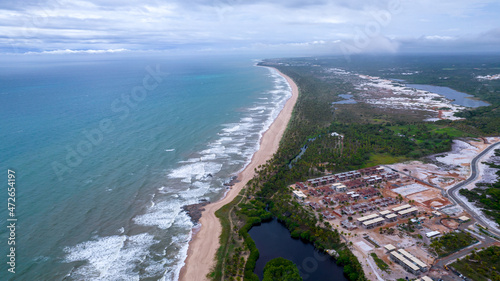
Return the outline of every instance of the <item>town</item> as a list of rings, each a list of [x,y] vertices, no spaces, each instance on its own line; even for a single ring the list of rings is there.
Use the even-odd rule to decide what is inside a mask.
[[[375,166],[362,169],[310,179],[304,182],[297,182],[291,186],[294,197],[303,205],[312,209],[321,221],[337,230],[349,245],[354,253],[362,263],[366,272],[375,272],[376,266],[381,269],[378,278],[385,280],[390,276],[391,280],[408,277],[419,280],[431,280],[425,275],[440,255],[430,246],[433,240],[449,233],[463,233],[467,235],[474,234],[470,215],[458,208],[449,208],[453,204],[444,195],[444,191],[438,187],[411,176],[407,173],[388,166]],[[368,259],[369,254],[377,265]],[[474,237],[469,240],[475,242]]]

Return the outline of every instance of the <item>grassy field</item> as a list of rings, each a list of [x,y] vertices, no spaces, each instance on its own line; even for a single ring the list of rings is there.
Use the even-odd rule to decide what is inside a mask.
[[[380,269],[386,272],[389,272],[389,266],[381,259],[374,253],[369,254],[372,256],[375,262]]]
[[[365,167],[370,167],[378,165],[389,164],[403,162],[410,159],[404,156],[395,156],[388,154],[383,153],[385,154],[372,154],[367,162],[364,166]]]

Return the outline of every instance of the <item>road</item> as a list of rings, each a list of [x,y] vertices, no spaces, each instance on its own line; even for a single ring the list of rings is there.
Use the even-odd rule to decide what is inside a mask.
[[[471,245],[461,250],[436,261],[434,265],[438,267],[442,267],[457,260],[457,258],[460,258],[470,253],[475,248],[479,249],[483,247],[487,248],[494,245],[497,241],[490,237],[485,235],[479,235],[472,232],[468,232],[472,235],[479,241],[478,243]],[[466,224],[462,224],[458,227],[464,232],[471,223],[467,223]]]
[[[478,163],[481,158],[490,151],[494,149],[500,145],[500,141],[496,143],[491,145],[486,149],[477,155],[472,161],[470,166],[471,168],[471,174],[469,178],[451,188],[446,191],[448,199],[449,197],[455,205],[459,205],[469,213],[472,217],[475,220],[481,224],[485,227],[489,225],[483,218],[480,213],[479,215],[473,210],[468,207],[468,205],[461,201],[457,194],[458,190],[476,180],[478,175],[477,170],[478,172]],[[494,229],[490,228],[489,231],[497,236],[500,236],[500,232]]]
[[[458,204],[465,210],[466,210],[473,219],[484,226],[490,225],[484,220],[482,215],[475,212],[476,211],[471,209],[456,195],[459,189],[475,181],[478,175],[478,164],[483,156],[500,145],[500,141],[496,143],[491,145],[486,149],[477,155],[471,162],[471,173],[468,179],[447,190],[446,193],[447,197],[452,201],[454,206]],[[470,253],[475,248],[489,247],[494,245],[497,241],[485,235],[479,237],[477,234],[471,233],[478,238],[479,242],[460,251],[438,260],[435,262],[434,266],[440,268],[444,268],[444,266]],[[445,280],[460,280],[462,279],[452,274],[442,278]],[[489,227],[488,231],[496,236],[500,236],[500,232]],[[463,224],[458,228],[465,230],[469,224]]]

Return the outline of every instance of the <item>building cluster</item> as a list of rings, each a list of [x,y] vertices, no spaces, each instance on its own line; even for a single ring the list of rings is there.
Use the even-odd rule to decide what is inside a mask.
[[[294,184],[297,189],[293,191],[295,197],[304,200],[302,204],[312,208],[316,214],[327,220],[339,219],[339,223],[335,225],[354,232],[356,236],[362,233],[367,233],[374,231],[380,227],[380,241],[368,240],[369,236],[363,237],[373,244],[378,246],[389,242],[394,243],[392,239],[388,241],[383,238],[385,223],[390,235],[394,234],[394,229],[388,227],[394,227],[398,220],[406,222],[410,221],[416,228],[423,229],[426,216],[417,218],[419,211],[417,207],[401,202],[402,198],[396,199],[393,194],[400,192],[384,190],[384,186],[391,189],[391,185],[395,188],[408,185],[408,182],[416,181],[410,177],[404,177],[400,179],[400,174],[393,169],[376,166],[312,179]],[[427,281],[432,280],[422,274],[429,271],[428,265],[415,256],[419,253],[418,249],[414,252],[408,249],[397,249],[394,245],[389,244],[384,247],[387,251],[390,260],[399,265],[409,272],[421,278],[415,280]],[[443,209],[439,212],[425,204],[419,204],[425,211],[432,213],[431,217],[440,217],[444,214],[449,214]],[[436,228],[431,228],[424,233],[427,238],[434,238],[441,235],[440,231],[428,231]],[[462,216],[456,219],[462,223],[471,220],[466,216]],[[405,231],[404,227],[398,230]],[[308,202],[305,198],[311,198]],[[391,206],[399,203],[401,205]]]
[[[332,211],[333,212],[328,211],[324,211],[321,213],[324,218],[328,220],[334,219],[338,216]]]
[[[419,259],[414,256],[403,249],[396,250],[396,247],[390,244],[383,246],[389,253],[391,259],[395,262],[401,265],[407,271],[417,275],[428,270],[428,266],[423,262]]]
[[[418,209],[415,207],[410,206],[412,205],[406,204],[392,209],[392,211],[397,213],[399,216],[403,218],[418,214]]]
[[[359,224],[351,224],[348,220],[342,223],[343,227],[350,230],[357,228],[358,225],[362,226],[366,229],[370,229],[382,225],[386,222],[393,222],[400,218],[405,218],[410,214],[415,215],[418,213],[418,209],[407,204],[394,208],[392,210],[386,210],[379,213],[375,213],[365,216],[357,218],[356,220]],[[360,212],[361,208],[369,208],[373,210],[373,205],[365,203],[358,204],[341,208],[341,212],[347,215],[353,215],[356,211]]]
[[[303,193],[294,192],[296,198],[304,199],[308,195],[318,198],[323,197],[323,203],[330,205],[335,204],[342,204],[362,199],[368,199],[372,197],[380,195],[380,191],[372,186],[376,184],[385,181],[399,178],[399,174],[395,172],[388,172],[382,167],[376,166],[348,172],[335,174],[327,176],[311,179],[304,182],[298,182],[294,185]],[[375,204],[385,206],[396,203],[390,198],[385,201],[378,200]],[[348,191],[355,189],[355,191]]]
[[[375,166],[376,167],[371,167],[343,173],[339,173],[331,175],[307,180],[307,186],[315,187],[342,182],[347,188],[358,188],[365,187],[369,185],[379,183],[385,180],[393,180],[399,178],[399,174],[395,172],[387,172],[383,167]],[[298,188],[307,189],[306,184],[302,183],[297,183]]]

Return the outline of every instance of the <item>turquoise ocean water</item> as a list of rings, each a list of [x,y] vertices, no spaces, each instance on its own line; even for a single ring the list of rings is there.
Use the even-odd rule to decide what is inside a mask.
[[[193,224],[182,209],[183,205],[197,203],[201,199],[216,200],[225,193],[224,182],[243,168],[257,149],[261,135],[274,119],[290,95],[290,88],[284,79],[271,70],[255,66],[251,59],[167,59],[159,57],[99,57],[96,59],[46,58],[11,60],[0,67],[0,142],[1,168],[5,184],[0,200],[6,202],[7,169],[16,170],[16,199],[16,274],[1,274],[3,280],[176,280],[187,252],[187,246],[192,234]],[[1,264],[7,263],[7,206],[0,208],[0,234]]]

